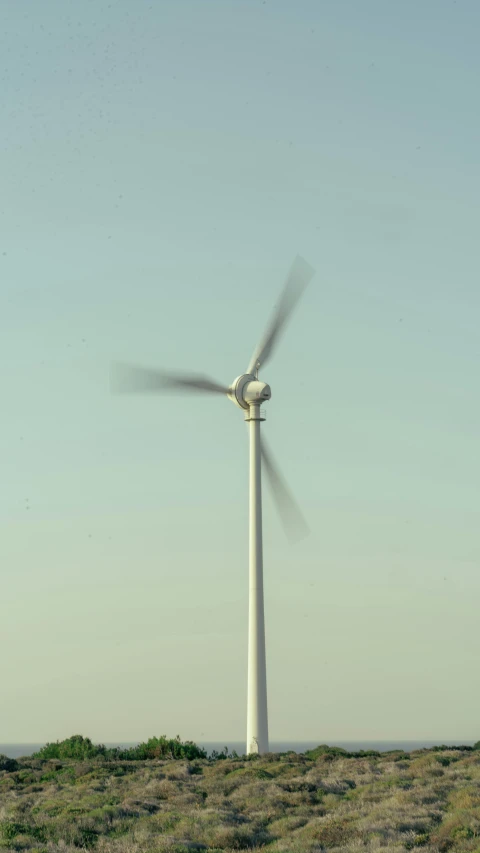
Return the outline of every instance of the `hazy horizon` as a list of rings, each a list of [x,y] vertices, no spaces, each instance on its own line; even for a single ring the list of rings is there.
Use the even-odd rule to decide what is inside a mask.
[[[0,740],[13,743],[47,742],[82,732],[97,742],[163,733],[220,743],[228,732],[246,730],[248,448],[242,414],[227,400],[197,396],[119,399],[109,393],[109,368],[114,359],[204,373],[227,384],[244,371],[297,251],[317,272],[262,378],[273,388],[263,429],[313,532],[295,547],[287,543],[265,489],[264,544],[268,696],[270,739],[329,742],[456,738],[478,741],[480,548],[478,535],[479,315],[477,208],[480,115],[475,111],[480,7],[474,0],[389,4],[376,0],[230,0],[135,0],[7,2],[0,9],[2,105],[0,238],[1,352],[4,367],[0,511],[1,621]]]
[[[434,746],[473,746],[473,742],[443,740],[437,741],[397,741],[345,741],[331,742],[327,745],[341,747],[352,752],[370,749],[381,752],[391,751],[395,749],[401,749],[406,752],[410,752],[424,748],[430,748]],[[245,739],[236,738],[223,741],[200,741],[196,744],[206,750],[208,755],[214,750],[221,752],[226,746],[230,752],[236,751],[239,756],[245,753]],[[292,750],[298,752],[304,752],[325,743],[321,740],[309,741],[279,741],[271,740],[269,748],[271,752],[282,752]],[[4,744],[0,743],[0,755],[3,754],[10,758],[19,758],[37,752],[47,744],[43,743]],[[112,742],[102,740],[98,742],[109,748],[115,747],[128,748],[136,746],[141,742],[139,740],[126,742],[118,741]]]

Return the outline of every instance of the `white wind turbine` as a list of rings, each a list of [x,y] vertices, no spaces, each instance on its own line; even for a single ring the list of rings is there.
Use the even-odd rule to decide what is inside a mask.
[[[281,332],[306,286],[315,272],[305,260],[297,256],[293,264],[267,330],[254,352],[246,372],[235,379],[231,386],[224,386],[202,375],[181,374],[124,364],[114,365],[112,371],[112,390],[119,392],[140,392],[187,391],[224,394],[244,411],[250,434],[249,539],[249,620],[248,643],[247,748],[247,754],[269,752],[265,642],[263,572],[261,475],[261,460],[271,485],[273,495],[288,535],[304,535],[308,530],[304,520],[278,469],[264,440],[260,441],[260,422],[266,419],[260,405],[271,398],[271,387],[258,379],[258,372],[270,356]]]

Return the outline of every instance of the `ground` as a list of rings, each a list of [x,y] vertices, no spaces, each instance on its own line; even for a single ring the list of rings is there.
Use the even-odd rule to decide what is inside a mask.
[[[322,753],[313,758],[295,755],[269,755],[256,760],[237,759],[182,761],[72,761],[20,759],[18,769],[0,771],[0,846],[6,851],[29,851],[33,853],[72,853],[82,848],[107,853],[182,853],[187,850],[230,851],[242,849],[264,850],[268,853],[313,853],[317,851],[406,851],[480,851],[480,750],[425,750],[411,753],[350,758]]]

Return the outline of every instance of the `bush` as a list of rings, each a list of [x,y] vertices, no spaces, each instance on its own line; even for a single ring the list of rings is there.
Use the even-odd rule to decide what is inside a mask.
[[[0,821],[0,837],[7,841],[11,841],[16,838],[17,835],[27,835],[42,842],[46,842],[46,833],[44,827],[20,823],[12,820]]]
[[[11,772],[17,770],[19,766],[17,760],[10,758],[3,754],[0,754],[0,770],[5,770]]]
[[[461,826],[453,829],[451,834],[452,838],[459,839],[469,839],[474,838],[475,834],[474,830],[470,827],[466,826]]]
[[[80,735],[75,735],[63,741],[54,743],[48,743],[37,753],[33,754],[32,758],[51,759],[69,759],[82,760],[94,758],[105,752],[105,746],[95,746],[89,738],[85,738]]]
[[[428,832],[423,832],[416,835],[412,841],[407,841],[405,844],[406,849],[410,850],[416,847],[423,846],[429,843],[430,837]]]
[[[355,752],[350,752],[342,748],[323,744],[312,750],[305,752],[305,757],[315,760],[323,755],[328,759],[332,760],[337,757],[351,758],[380,757],[381,753],[375,750],[362,750]]]
[[[234,750],[229,753],[227,745],[220,752],[214,749],[210,754],[209,759],[213,761],[224,760],[228,759],[233,760],[239,759],[240,757],[235,750]],[[244,760],[247,756],[243,756]]]
[[[163,734],[160,738],[152,737],[146,743],[142,743],[135,747],[125,750],[107,750],[106,758],[114,758],[118,757],[122,760],[134,760],[165,759],[184,760],[207,759],[207,752],[191,741],[187,741],[182,743],[179,736],[174,739],[168,739]]]
[[[321,756],[332,756],[332,758],[337,756],[348,757],[348,753],[345,749],[338,747],[332,747],[325,744],[321,744],[312,750],[306,751],[305,754],[306,757],[315,760]]]
[[[150,738],[147,742],[128,749],[123,749],[119,747],[109,748],[102,744],[94,745],[91,740],[80,735],[75,735],[63,741],[54,743],[48,743],[37,753],[33,754],[32,758],[63,760],[67,759],[84,761],[88,759],[129,761],[134,760],[163,759],[187,760],[204,759],[208,756],[205,751],[189,740],[182,743],[179,736],[173,739],[168,739],[164,736]]]

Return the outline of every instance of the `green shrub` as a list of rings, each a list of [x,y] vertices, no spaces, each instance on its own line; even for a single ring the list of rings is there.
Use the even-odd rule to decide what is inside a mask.
[[[134,760],[165,759],[185,760],[206,759],[207,752],[190,741],[182,742],[179,736],[173,739],[169,739],[165,736],[151,738],[146,742],[125,750],[119,747],[107,748],[104,744],[94,745],[91,740],[80,735],[74,735],[65,740],[47,744],[38,753],[34,753],[32,757],[41,759],[78,760],[84,761],[92,759],[112,761],[113,760],[130,761]],[[222,753],[219,757],[228,757]]]
[[[325,757],[328,761],[338,757],[351,758],[376,757],[380,757],[381,753],[375,750],[362,750],[354,752],[350,752],[342,748],[338,747],[322,744],[312,750],[306,751],[304,755],[309,759],[314,760],[320,757]]]
[[[213,750],[209,757],[211,761],[212,760],[239,759],[237,752],[234,749],[230,754],[226,745],[223,750],[219,752],[217,750]]]
[[[178,760],[184,760],[207,759],[207,752],[191,741],[182,742],[178,735],[173,739],[168,739],[164,734],[160,738],[152,737],[146,742],[127,750],[107,750],[106,758],[118,757],[123,760],[173,759]]]
[[[321,756],[341,757],[348,757],[349,753],[345,749],[338,747],[333,747],[325,744],[321,744],[312,750],[306,751],[305,756],[310,759],[315,760]]]
[[[405,845],[406,849],[410,850],[416,847],[423,846],[429,843],[430,839],[429,833],[425,832],[424,833],[420,833],[416,835],[413,841],[407,841]]]
[[[82,760],[94,758],[99,754],[106,751],[104,746],[95,746],[89,738],[85,738],[80,735],[74,735],[65,740],[52,743],[47,743],[38,753],[34,753],[32,757],[44,759],[69,759]]]
[[[19,766],[18,762],[14,759],[10,758],[3,754],[0,754],[0,770],[5,770],[11,772],[17,770]]]
[[[474,831],[470,827],[466,827],[460,826],[462,827],[457,827],[453,829],[451,834],[452,838],[459,839],[472,839],[475,835]]]
[[[39,841],[44,842],[46,841],[46,833],[44,827],[35,825],[31,825],[11,820],[0,821],[0,837],[7,841],[11,841],[16,838],[17,835],[27,835]]]

